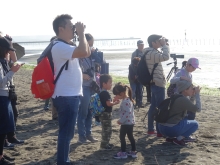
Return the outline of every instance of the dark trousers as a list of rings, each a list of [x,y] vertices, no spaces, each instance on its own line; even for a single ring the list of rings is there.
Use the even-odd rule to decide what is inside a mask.
[[[147,100],[147,102],[151,102],[151,89],[150,85],[148,86],[146,86]]]
[[[17,120],[19,113],[17,107],[16,108],[17,103],[17,99],[13,99],[12,101],[11,99],[11,104],[14,116],[14,121],[16,127]],[[11,132],[7,133],[7,134],[6,138],[9,139],[13,138],[15,136],[15,132]]]
[[[100,122],[99,116],[95,116],[95,121]]]
[[[5,140],[6,134],[0,134],[0,155],[3,155],[3,149]]]
[[[122,152],[126,152],[126,143],[125,136],[127,135],[128,138],[131,144],[132,149],[130,150],[132,151],[136,151],[136,147],[135,142],[133,135],[133,129],[134,125],[121,125],[120,132],[121,149]]]

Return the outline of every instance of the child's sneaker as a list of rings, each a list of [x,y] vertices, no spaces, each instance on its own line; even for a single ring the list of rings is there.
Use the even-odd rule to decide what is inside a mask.
[[[95,126],[100,126],[101,124],[101,122],[99,122],[95,121]]]
[[[127,157],[127,153],[125,152],[118,152],[117,154],[113,156],[115,159],[126,159]]]
[[[129,156],[133,158],[137,158],[137,152],[133,151],[129,151],[131,152],[127,152],[127,156]]]
[[[106,147],[100,147],[100,150],[112,150],[113,147],[109,145],[106,145]]]

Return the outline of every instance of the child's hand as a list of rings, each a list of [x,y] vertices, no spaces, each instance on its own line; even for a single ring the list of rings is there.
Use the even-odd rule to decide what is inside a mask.
[[[117,95],[113,98],[113,102],[117,101],[118,100],[119,100],[118,96]]]
[[[114,102],[115,106],[117,104],[119,104],[120,100],[115,100]]]
[[[121,125],[120,120],[119,120],[116,122],[120,125]]]

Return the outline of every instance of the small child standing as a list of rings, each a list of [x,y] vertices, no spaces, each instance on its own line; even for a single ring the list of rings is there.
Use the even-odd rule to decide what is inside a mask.
[[[120,125],[121,125],[120,131],[121,151],[114,155],[114,158],[119,159],[124,159],[128,157],[126,156],[130,156],[133,158],[137,158],[136,151],[136,146],[135,141],[133,135],[133,129],[135,122],[134,109],[132,96],[132,92],[130,87],[121,83],[117,83],[114,87],[113,89],[113,93],[118,99],[122,99],[122,101],[120,107],[120,119],[116,122]],[[132,148],[130,152],[126,153],[126,143],[125,136],[127,135],[130,142]]]
[[[119,100],[111,99],[111,97],[108,91],[109,90],[111,90],[112,84],[112,78],[111,76],[107,74],[104,74],[100,76],[100,85],[101,91],[99,95],[102,106],[106,109],[105,110],[99,117],[102,127],[102,140],[100,145],[100,149],[103,150],[111,150],[113,146],[114,145],[110,144],[109,143],[112,133],[112,122],[111,124],[112,116],[112,106],[119,104]]]

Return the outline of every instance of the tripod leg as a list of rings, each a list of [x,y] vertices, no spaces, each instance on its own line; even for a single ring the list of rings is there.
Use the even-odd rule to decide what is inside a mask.
[[[143,123],[145,119],[148,114],[148,111],[145,116],[142,120]]]

